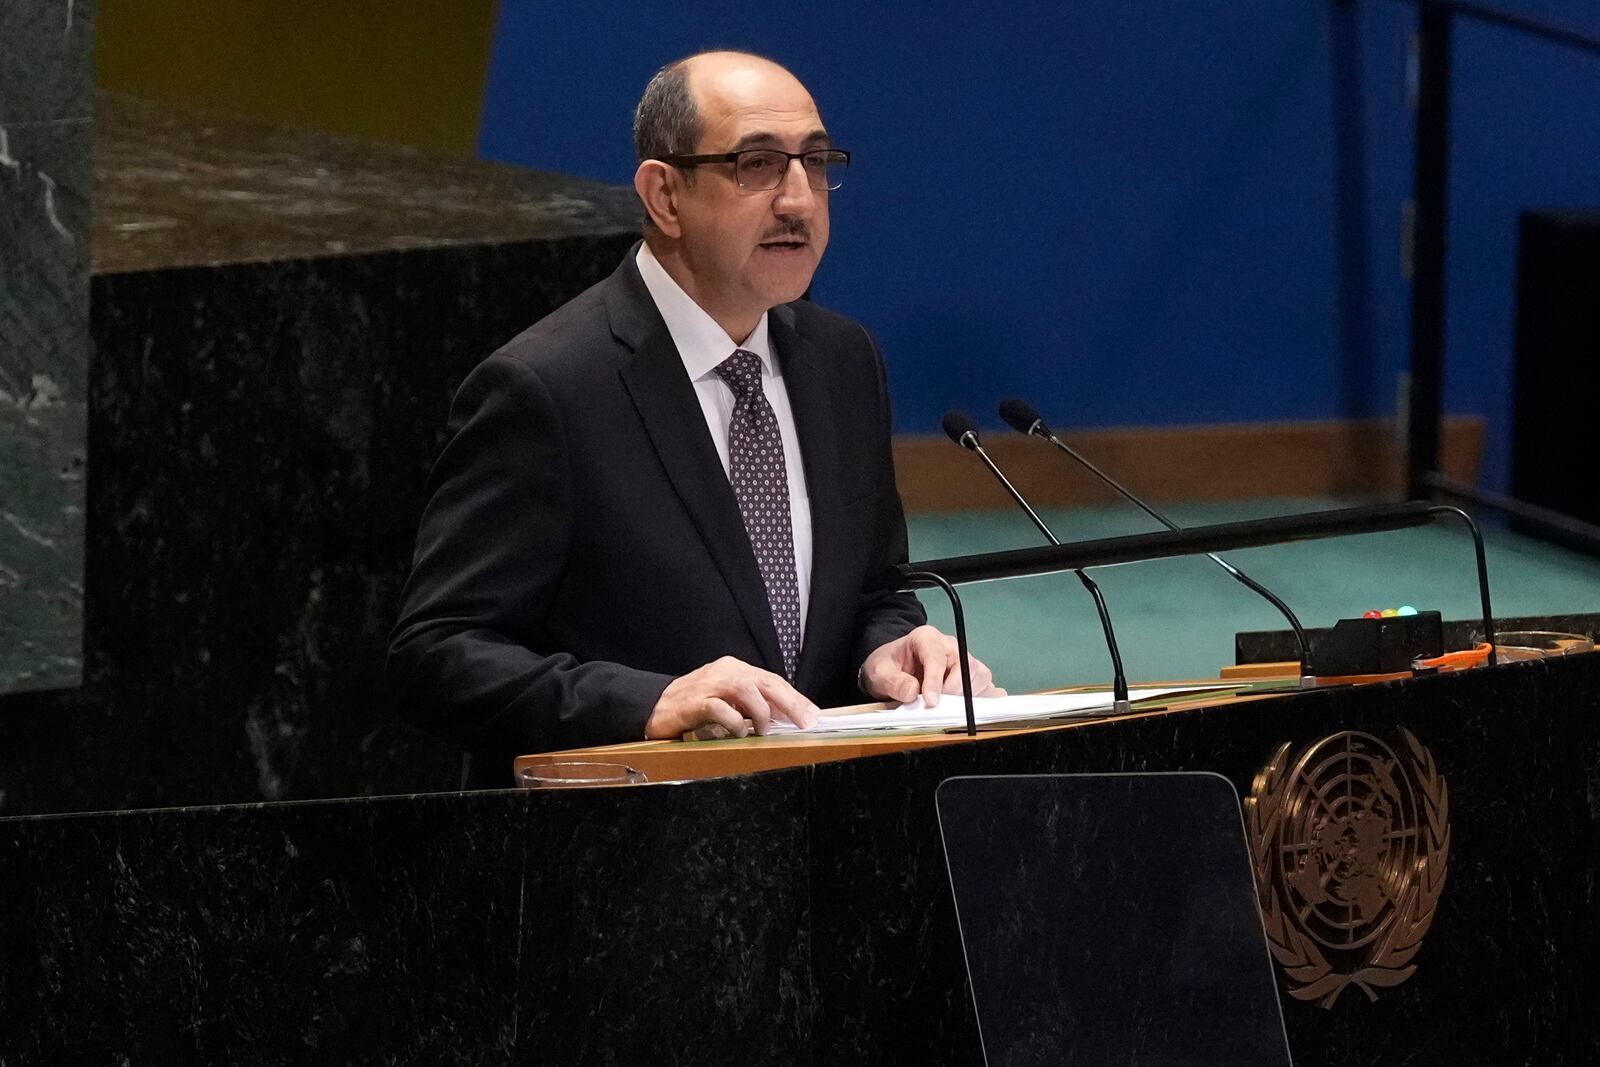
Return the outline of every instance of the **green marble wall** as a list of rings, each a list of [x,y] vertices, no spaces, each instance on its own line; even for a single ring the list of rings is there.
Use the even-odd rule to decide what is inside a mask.
[[[84,0],[8,0],[0,5],[0,692],[76,686],[81,676],[86,415],[88,243],[91,120],[90,5]]]

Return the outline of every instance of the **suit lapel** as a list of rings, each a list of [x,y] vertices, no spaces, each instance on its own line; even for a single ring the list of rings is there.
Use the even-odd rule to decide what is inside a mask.
[[[823,354],[794,328],[792,307],[779,306],[769,316],[769,336],[779,357],[798,433],[811,510],[812,566],[805,639],[797,665],[796,684],[801,690],[812,689],[823,679],[816,678],[817,658],[828,643],[821,635],[826,629],[853,625],[854,620],[840,613],[851,591],[841,585],[839,568],[828,564],[845,558],[839,516],[842,509],[842,475],[830,380]]]
[[[734,493],[716,452],[695,393],[671,338],[645,287],[630,252],[608,283],[605,296],[614,335],[634,350],[619,372],[664,470],[699,533],[703,543],[726,582],[768,670],[783,674],[782,657],[765,590]]]

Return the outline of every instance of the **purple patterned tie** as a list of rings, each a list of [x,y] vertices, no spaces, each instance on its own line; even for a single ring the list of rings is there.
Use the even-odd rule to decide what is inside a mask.
[[[800,641],[800,611],[786,466],[778,423],[761,385],[762,365],[759,355],[740,349],[717,367],[716,372],[736,395],[728,439],[729,476],[766,590],[783,658],[786,677],[793,680]]]

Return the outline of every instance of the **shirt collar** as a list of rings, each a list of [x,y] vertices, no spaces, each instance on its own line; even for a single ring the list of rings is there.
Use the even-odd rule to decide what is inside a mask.
[[[714,373],[716,368],[739,348],[751,352],[761,358],[764,374],[770,377],[776,374],[770,344],[768,326],[769,312],[764,312],[750,336],[743,345],[736,344],[721,326],[683,290],[654,256],[647,243],[642,243],[635,260],[642,279],[665,323],[690,379],[698,380]]]

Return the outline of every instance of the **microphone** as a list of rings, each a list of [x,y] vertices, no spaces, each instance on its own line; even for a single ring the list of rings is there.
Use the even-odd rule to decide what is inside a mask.
[[[976,454],[1017,504],[1052,545],[1061,544],[1047,525],[982,447],[977,426],[967,414],[958,410],[948,411],[942,421],[943,430],[955,444]],[[1113,712],[1120,715],[1131,710],[1126,677],[1108,610],[1098,585],[1081,568],[1073,571],[1094,600],[1113,666]]]
[[[1055,435],[1033,406],[1017,398],[1009,398],[999,405],[999,416],[1014,430],[1028,436],[1038,437],[1051,443],[1123,497],[1170,530],[1177,531],[1180,527],[1148,504]],[[1236,580],[1272,604],[1288,622],[1295,636],[1299,653],[1300,687],[1304,689],[1314,688],[1316,684],[1308,638],[1299,620],[1290,608],[1275,594],[1214,553],[1207,553],[1208,557]]]

